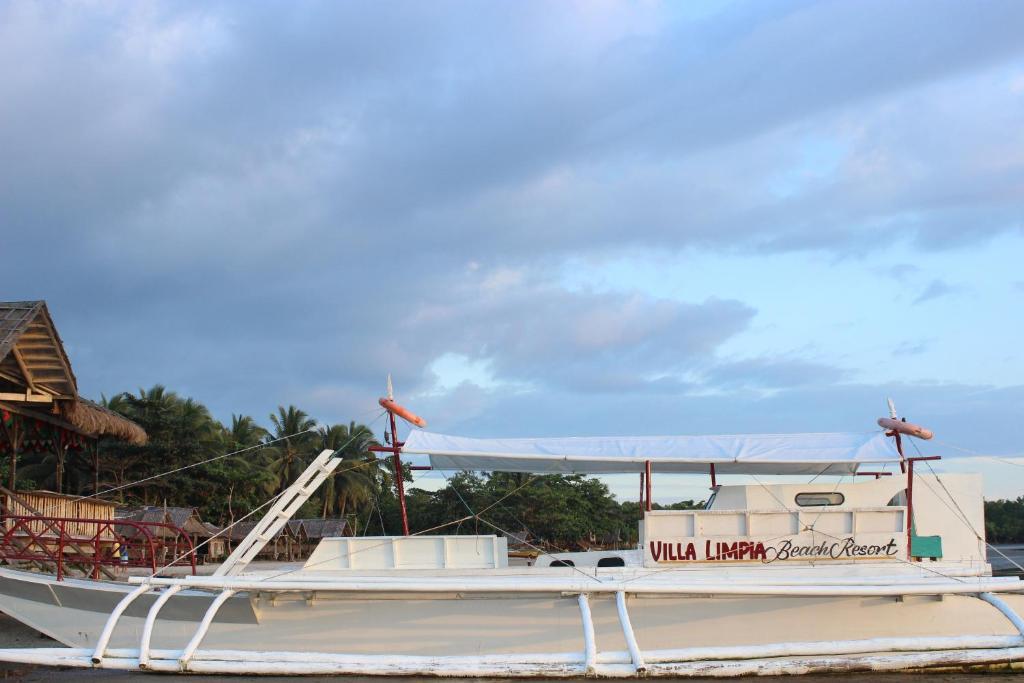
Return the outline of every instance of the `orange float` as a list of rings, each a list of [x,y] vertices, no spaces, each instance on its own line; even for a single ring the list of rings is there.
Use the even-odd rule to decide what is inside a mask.
[[[878,425],[885,429],[925,440],[929,440],[933,438],[933,431],[915,424],[906,422],[892,418],[879,418],[877,421]]]
[[[394,415],[400,417],[416,427],[425,428],[427,423],[424,419],[418,416],[389,398],[380,398],[379,403],[383,408]]]

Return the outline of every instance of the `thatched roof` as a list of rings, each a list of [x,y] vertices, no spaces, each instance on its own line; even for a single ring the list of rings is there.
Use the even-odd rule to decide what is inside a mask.
[[[0,302],[0,401],[16,412],[54,423],[57,415],[65,424],[59,424],[92,437],[111,436],[140,446],[148,439],[140,426],[122,416],[78,395],[77,382],[64,348],[44,301],[22,301],[18,302]]]
[[[176,526],[190,535],[204,537],[212,535],[209,529],[201,520],[195,508],[183,507],[148,506],[120,513],[117,518],[138,522],[169,524]],[[155,534],[162,536],[174,534],[170,529],[161,529]]]
[[[332,537],[347,536],[347,522],[343,519],[300,519],[301,526],[309,539],[320,539]]]
[[[149,440],[146,433],[138,424],[103,406],[83,398],[79,397],[76,401],[67,403],[61,407],[61,412],[66,420],[84,432],[92,436],[110,436],[135,445],[143,445]]]
[[[77,383],[61,340],[52,321],[44,301],[24,301],[20,302],[0,302],[0,372],[5,380],[25,386],[28,392],[36,396],[63,399],[73,399],[77,397]]]

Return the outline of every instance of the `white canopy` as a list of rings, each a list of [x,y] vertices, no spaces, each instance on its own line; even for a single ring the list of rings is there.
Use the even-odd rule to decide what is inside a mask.
[[[432,468],[446,470],[509,471],[544,473],[614,473],[643,471],[646,461],[651,460],[653,472],[707,473],[712,462],[719,474],[848,474],[867,464],[899,463],[900,458],[893,441],[881,432],[700,436],[526,438],[484,439],[452,436],[413,429],[402,448],[404,453],[429,454]]]

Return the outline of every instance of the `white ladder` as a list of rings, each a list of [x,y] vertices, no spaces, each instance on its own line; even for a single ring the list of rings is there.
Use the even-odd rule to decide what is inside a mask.
[[[243,570],[333,472],[341,462],[341,457],[334,458],[336,451],[327,449],[321,452],[291,486],[283,492],[265,515],[215,572],[212,576],[235,576]]]

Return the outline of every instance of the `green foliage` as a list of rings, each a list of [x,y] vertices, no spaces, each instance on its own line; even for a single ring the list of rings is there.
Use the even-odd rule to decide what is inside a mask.
[[[552,475],[538,476],[520,473],[493,473],[486,477],[464,471],[449,478],[447,486],[433,493],[413,489],[408,496],[410,525],[414,532],[443,526],[443,534],[469,534],[507,532],[518,534],[525,530],[531,534],[531,544],[544,549],[570,550],[593,545],[628,547],[636,545],[640,512],[637,502],[617,503],[603,482],[580,475]],[[690,509],[704,505],[685,500],[667,509]],[[472,517],[454,525],[449,523],[466,517]]]
[[[1024,542],[1024,497],[1019,497],[1014,500],[1007,500],[985,501],[986,540],[991,543],[1019,543]]]
[[[140,389],[138,394],[123,393],[103,401],[106,406],[139,423],[151,438],[145,446],[134,446],[106,439],[99,443],[100,491],[115,489],[110,495],[127,504],[197,507],[204,519],[226,525],[249,514],[290,484],[322,448],[341,448],[345,462],[315,497],[299,511],[300,516],[328,516],[365,515],[367,505],[391,479],[368,448],[374,441],[370,428],[354,423],[315,430],[316,422],[306,412],[294,406],[280,406],[269,418],[271,431],[259,425],[251,416],[233,415],[230,428],[216,421],[202,404],[157,385],[148,390]],[[89,457],[81,457],[69,466],[66,489],[83,493],[92,493]],[[27,463],[29,475],[48,477],[51,463],[42,455],[37,463]],[[167,476],[155,476],[178,468],[186,468]]]

